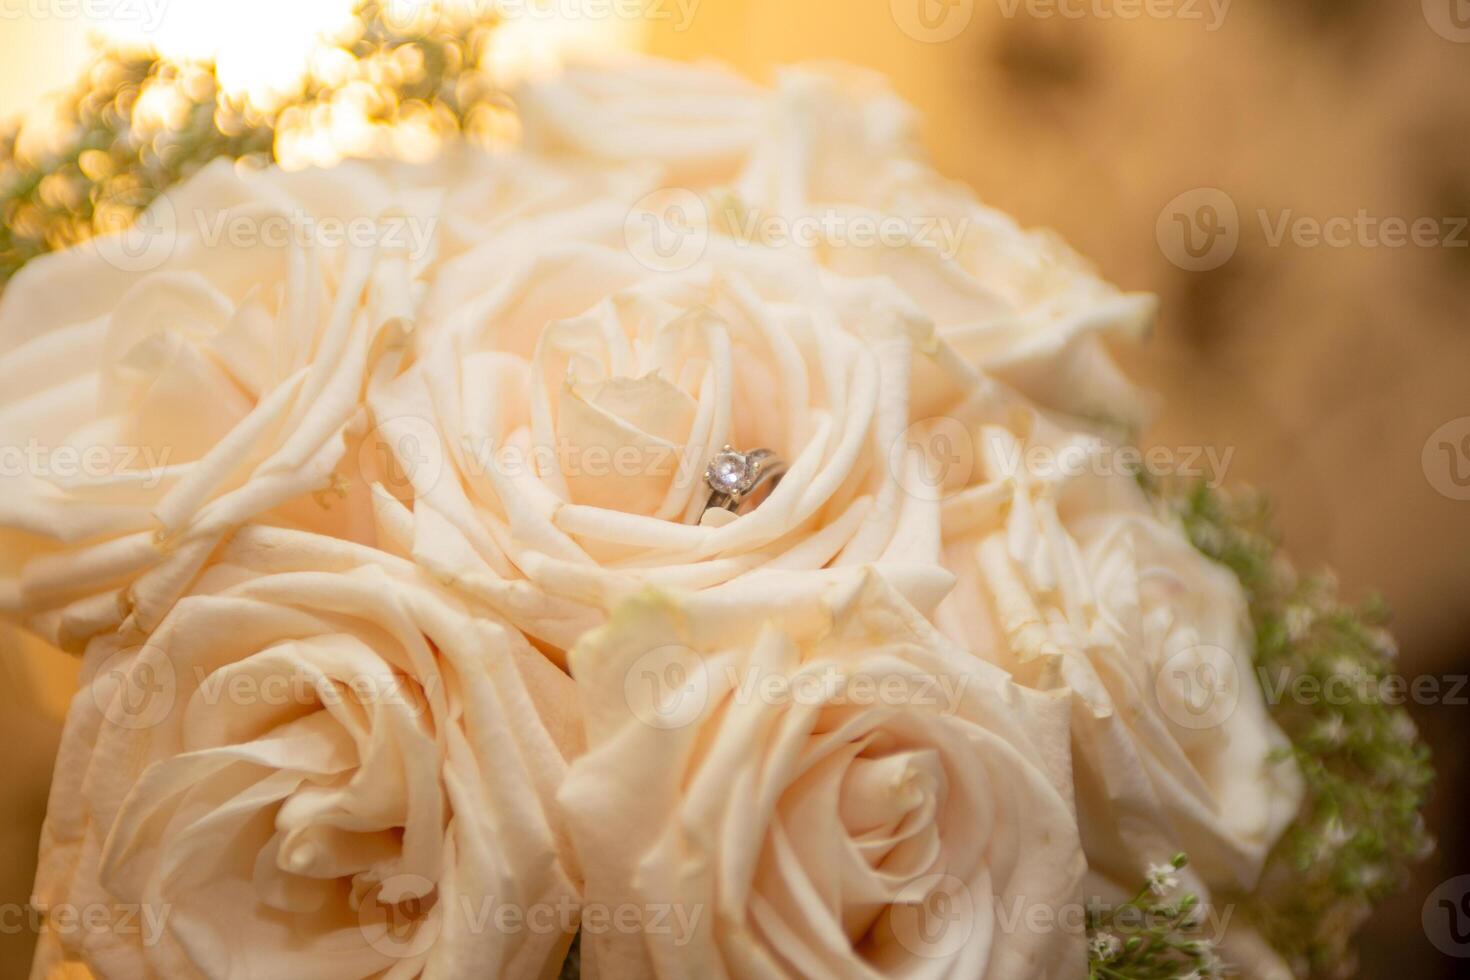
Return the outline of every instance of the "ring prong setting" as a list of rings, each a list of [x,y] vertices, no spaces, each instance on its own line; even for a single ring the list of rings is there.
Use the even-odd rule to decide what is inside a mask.
[[[713,491],[738,496],[749,491],[758,479],[760,471],[760,460],[726,446],[713,457],[707,467],[705,477],[707,483]]]
[[[712,508],[722,509],[739,515],[757,506],[786,473],[787,466],[778,454],[769,449],[756,449],[749,452],[740,452],[727,444],[708,462],[704,476],[711,493],[705,507],[706,512]]]

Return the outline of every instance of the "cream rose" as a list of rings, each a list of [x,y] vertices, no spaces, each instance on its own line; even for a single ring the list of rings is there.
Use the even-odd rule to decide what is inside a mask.
[[[618,165],[564,155],[546,156],[518,149],[490,153],[478,148],[452,145],[430,166],[398,169],[422,191],[444,196],[445,202],[436,228],[435,263],[426,271],[429,276],[471,249],[497,242],[512,254],[557,240],[565,225],[615,206],[621,209],[658,187],[658,167],[648,162]],[[440,309],[429,319],[442,319],[460,298],[449,288],[430,292]]]
[[[846,274],[889,277],[933,317],[939,335],[969,361],[1038,402],[1078,415],[1136,425],[1144,411],[1139,394],[1113,363],[1101,341],[1108,336],[1136,338],[1150,328],[1157,306],[1152,295],[1122,292],[1099,277],[1089,263],[1052,232],[1023,230],[1010,216],[981,204],[967,186],[940,178],[920,152],[915,113],[893,93],[884,77],[839,66],[794,68],[783,73],[771,103],[762,136],[735,187],[741,207],[788,216],[819,215],[833,231],[819,249],[825,264]],[[888,229],[895,244],[872,245],[858,238],[857,232],[871,226]]]
[[[1083,862],[1066,784],[1067,712],[1064,696],[1023,691],[995,669],[942,640],[927,621],[876,576],[851,574],[824,594],[813,590],[811,578],[770,573],[750,592],[725,589],[680,601],[650,593],[633,600],[571,653],[572,668],[583,698],[590,751],[573,765],[561,794],[587,879],[587,909],[629,909],[626,928],[583,928],[583,960],[599,978],[694,977],[921,976],[1027,980],[1076,977],[1086,970],[1080,890]]]
[[[966,359],[1041,403],[1084,417],[1135,426],[1144,418],[1145,400],[1112,362],[1102,341],[1109,337],[1135,338],[1150,329],[1157,302],[1148,294],[1120,292],[1052,232],[1023,230],[1012,218],[980,203],[968,188],[937,175],[920,148],[915,113],[879,74],[840,65],[807,65],[784,69],[773,90],[752,87],[705,67],[644,60],[630,65],[577,69],[563,78],[535,86],[521,101],[530,146],[558,150],[575,158],[662,164],[662,184],[700,195],[712,230],[748,241],[778,238],[800,242],[824,265],[848,275],[889,277],[932,318],[941,336]],[[688,160],[718,160],[718,165],[684,167]],[[585,133],[557,141],[538,134]]]
[[[141,630],[155,626],[228,530],[257,516],[351,538],[367,533],[365,481],[342,466],[353,431],[362,429],[361,399],[372,371],[389,369],[415,316],[420,268],[430,259],[438,195],[397,189],[393,168],[340,167],[328,172],[241,172],[225,162],[214,164],[153,206],[133,231],[34,261],[6,288],[0,309],[0,443],[8,447],[0,488],[0,608],[70,650],[130,618]]]
[[[974,473],[944,502],[944,564],[958,576],[958,586],[938,609],[937,624],[1030,687],[1072,691],[1077,804],[1089,861],[1094,869],[1121,883],[1138,881],[1148,867],[1184,850],[1204,884],[1236,894],[1253,889],[1268,851],[1298,810],[1301,788],[1294,765],[1272,758],[1288,742],[1271,720],[1253,668],[1253,640],[1245,597],[1234,575],[1197,552],[1176,524],[1157,514],[1131,476],[1116,470],[1116,448],[1093,436],[1059,430],[1036,411],[981,392],[954,412],[974,441]]]
[[[35,902],[39,909],[104,908],[119,912],[106,930],[50,921],[47,942],[100,978],[272,977],[539,977],[554,973],[576,927],[577,891],[552,798],[581,737],[571,682],[510,628],[439,588],[408,562],[364,547],[296,531],[251,527],[239,531],[157,629],[132,648],[119,634],[96,638],[86,650],[86,682],[70,710],[44,835]]]
[[[374,165],[295,175],[209,168],[144,220],[183,219],[160,269],[103,245],[36,262],[0,302],[0,442],[135,454],[100,475],[70,476],[32,466],[0,478],[0,609],[86,657],[88,681],[70,716],[38,882],[38,904],[137,908],[151,932],[49,932],[45,962],[85,963],[101,976],[546,976],[579,926],[592,976],[917,976],[1063,979],[1084,971],[1081,873],[1126,883],[1184,849],[1203,890],[1248,892],[1301,795],[1251,670],[1250,627],[1239,583],[1198,554],[1126,476],[1089,468],[1109,447],[1074,420],[1138,421],[1137,395],[1107,359],[1103,338],[1145,329],[1153,300],[1116,291],[1052,236],[1027,232],[936,175],[914,148],[912,113],[873,76],[836,69],[792,70],[769,92],[715,69],[652,65],[570,73],[522,92],[525,148],[492,156],[459,152],[426,170]],[[706,466],[726,447],[772,450],[790,465],[779,486],[746,513],[707,510]],[[215,240],[219,228],[355,215],[383,234],[364,244]]]
[[[634,162],[656,162],[664,178],[673,184],[722,182],[731,179],[747,156],[763,113],[763,90],[723,66],[711,63],[689,64],[643,59],[608,65],[574,65],[551,80],[525,85],[515,93],[527,148],[538,155],[619,165]]]
[[[371,398],[378,439],[400,460],[401,477],[393,487],[413,507],[415,558],[445,579],[481,597],[556,650],[566,650],[610,608],[647,583],[697,590],[729,582],[762,568],[811,569],[879,562],[911,571],[893,577],[920,606],[931,607],[950,582],[938,565],[937,505],[902,490],[908,460],[889,458],[909,419],[909,380],[930,332],[923,315],[883,281],[831,276],[799,253],[708,239],[687,268],[660,271],[639,223],[628,224],[627,202],[565,215],[555,237],[500,235],[438,270],[414,366]],[[743,517],[705,509],[705,465],[727,444],[742,450],[771,449],[790,463],[790,471],[766,499]]]

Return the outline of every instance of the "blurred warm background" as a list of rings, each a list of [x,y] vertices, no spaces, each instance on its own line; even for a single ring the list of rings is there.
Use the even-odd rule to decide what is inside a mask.
[[[1054,226],[1119,284],[1160,293],[1164,312],[1158,333],[1142,350],[1118,352],[1164,405],[1148,439],[1181,450],[1203,445],[1231,455],[1228,480],[1270,488],[1292,553],[1304,567],[1335,566],[1350,598],[1379,588],[1395,610],[1405,674],[1464,675],[1470,668],[1470,391],[1470,24],[1463,0],[1381,3],[1364,0],[1176,0],[641,0],[641,4],[570,0],[505,0],[512,19],[499,34],[492,62],[499,82],[554,67],[558,59],[640,49],[678,58],[716,57],[763,81],[788,61],[837,58],[882,71],[923,114],[925,139],[941,168],[1026,223]],[[87,61],[89,37],[157,43],[167,54],[217,57],[222,84],[266,96],[293,84],[318,33],[343,23],[351,0],[114,0],[92,8],[115,11],[95,21],[61,16],[76,6],[40,1],[0,6],[0,116],[45,110],[44,96],[70,85]],[[60,718],[73,681],[69,661],[6,636],[0,667],[0,739],[12,749],[9,777],[0,787],[0,904],[25,901]],[[1366,931],[1362,975],[1434,978],[1465,975],[1425,940],[1419,911],[1437,882],[1470,870],[1460,828],[1470,817],[1470,780],[1461,750],[1465,703],[1414,706],[1443,776],[1432,819],[1443,853]],[[32,935],[0,932],[0,978],[24,976]],[[1394,245],[1389,223],[1431,221],[1433,242]],[[1211,226],[1237,236],[1234,249],[1203,250]],[[1348,236],[1314,242],[1310,230],[1335,220]],[[609,16],[642,5],[642,20]]]

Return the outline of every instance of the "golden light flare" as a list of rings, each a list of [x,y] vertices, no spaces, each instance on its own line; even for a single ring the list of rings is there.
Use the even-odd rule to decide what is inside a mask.
[[[214,58],[220,83],[226,91],[243,92],[265,100],[290,89],[304,74],[321,37],[341,31],[351,22],[353,0],[206,0],[118,0],[117,11],[95,25],[106,38],[117,43],[149,45],[170,58]],[[398,26],[429,24],[442,11],[503,15],[504,22],[491,41],[494,80],[502,85],[553,70],[570,57],[600,55],[639,48],[645,35],[643,23],[610,12],[611,8],[562,0],[384,0],[389,23]]]
[[[105,38],[119,43],[151,46],[171,58],[213,58],[223,88],[262,96],[290,88],[302,77],[318,38],[348,25],[352,10],[352,0],[253,0],[249,3],[218,0],[152,0],[162,7],[150,16],[145,0],[117,4],[117,10],[97,25]]]

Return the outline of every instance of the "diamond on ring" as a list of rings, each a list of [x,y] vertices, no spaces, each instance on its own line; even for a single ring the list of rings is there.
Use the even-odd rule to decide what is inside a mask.
[[[705,472],[705,480],[712,493],[704,509],[717,508],[739,513],[741,506],[757,488],[774,485],[786,471],[786,465],[772,450],[759,449],[746,453],[737,451],[727,444],[710,460]]]

